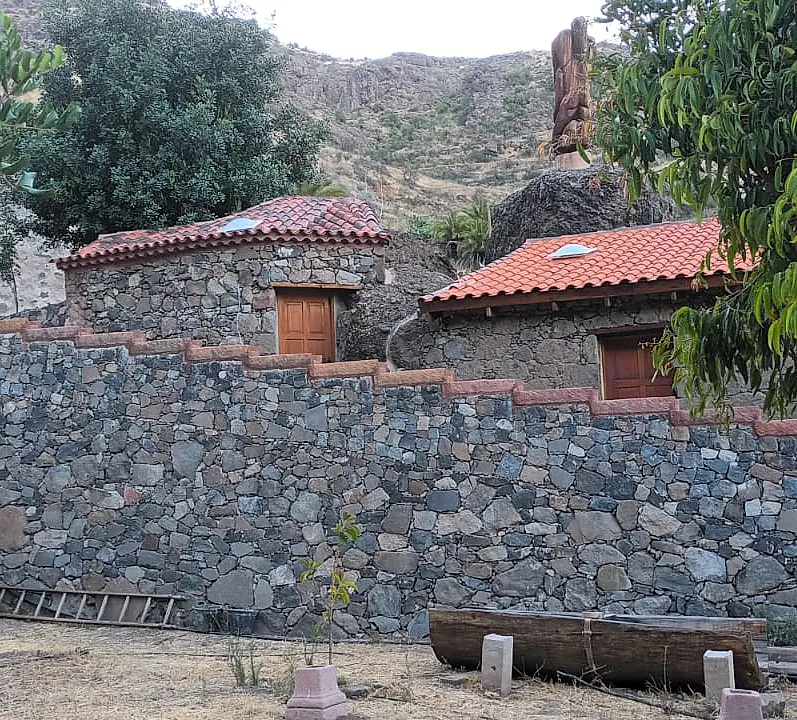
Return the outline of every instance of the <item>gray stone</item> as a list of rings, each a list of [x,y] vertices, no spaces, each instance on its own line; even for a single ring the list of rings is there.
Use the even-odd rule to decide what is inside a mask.
[[[434,589],[434,594],[437,602],[443,605],[455,608],[462,606],[466,599],[470,596],[470,592],[459,582],[453,578],[447,577],[436,581]]]
[[[267,581],[261,578],[257,583],[254,591],[253,606],[257,609],[262,610],[271,608],[273,604],[273,590]]]
[[[381,616],[391,618],[398,618],[401,614],[401,592],[393,585],[380,584],[373,587],[368,594],[368,612],[370,616]]]
[[[157,486],[162,484],[164,473],[164,469],[163,465],[157,464],[150,464],[134,463],[131,468],[131,479],[134,484],[146,486]]]
[[[382,523],[382,528],[385,532],[402,535],[406,535],[409,530],[410,523],[413,515],[412,505],[405,503],[400,503],[391,506],[388,511],[385,518]]]
[[[496,472],[498,478],[514,480],[519,478],[523,468],[524,458],[508,453],[503,453]]]
[[[587,511],[583,512],[576,512],[573,520],[567,528],[567,532],[572,536],[574,542],[579,543],[600,540],[608,542],[614,540],[618,540],[622,535],[622,531],[612,513],[596,511]]]
[[[636,529],[639,511],[637,502],[633,500],[624,500],[619,502],[615,511],[617,520],[621,528],[628,531]]]
[[[123,497],[118,493],[114,491],[110,491],[99,489],[92,489],[90,492],[90,499],[93,504],[101,508],[117,510],[123,508],[125,504]]]
[[[317,521],[322,504],[321,499],[317,494],[306,492],[301,492],[298,497],[291,505],[290,514],[293,519],[300,523],[312,523]]]
[[[598,566],[609,564],[625,563],[626,559],[624,555],[613,547],[605,544],[589,544],[579,551],[578,557],[581,562]]]
[[[640,526],[654,537],[664,537],[676,533],[682,524],[679,520],[665,511],[650,504],[643,505],[638,521]]]
[[[570,611],[590,611],[595,610],[597,603],[597,593],[595,583],[585,578],[574,578],[567,581],[565,588],[565,608]]]
[[[69,466],[63,464],[57,465],[50,468],[45,475],[44,480],[46,491],[56,493],[63,491],[69,484],[72,478],[72,474]]]
[[[420,639],[425,638],[429,636],[429,615],[427,609],[423,609],[412,616],[407,628],[407,632],[411,638]]]
[[[318,405],[305,411],[304,418],[307,429],[319,432],[327,431],[328,429],[327,410],[325,405]]]
[[[388,551],[377,552],[375,563],[376,567],[382,571],[394,574],[405,574],[414,573],[418,566],[418,555],[414,552]]]
[[[485,508],[482,514],[482,521],[487,529],[493,531],[510,527],[519,523],[521,518],[511,501],[507,498],[499,498]]]
[[[26,526],[25,511],[23,507],[11,506],[0,507],[0,550],[7,552],[11,552],[20,549],[25,546],[28,540],[25,532]]]
[[[343,554],[342,559],[343,566],[352,569],[361,569],[367,566],[372,561],[369,555],[356,548],[351,548]]]
[[[725,559],[715,553],[705,550],[697,548],[687,548],[685,555],[685,564],[687,569],[694,579],[699,582],[706,581],[710,581],[722,583],[726,580],[726,570]]]
[[[34,544],[45,548],[54,549],[58,549],[62,548],[67,538],[67,530],[58,530],[48,529],[35,533],[33,538]],[[21,548],[21,545],[16,546]],[[0,517],[0,520],[4,519]]]
[[[631,589],[632,585],[625,570],[621,567],[614,565],[603,565],[598,570],[596,579],[598,587],[606,592],[613,591],[627,590]]]
[[[738,574],[735,579],[735,586],[738,592],[744,595],[754,596],[766,591],[775,589],[788,579],[789,575],[780,563],[772,557],[760,556],[751,560]]]
[[[427,508],[432,511],[439,512],[454,512],[458,510],[460,506],[460,496],[458,491],[454,490],[431,490],[427,495]]]
[[[504,596],[530,598],[535,596],[537,591],[542,585],[545,574],[545,568],[541,563],[533,559],[529,558],[518,563],[512,568],[497,575],[492,586],[495,595]]]
[[[212,603],[237,608],[251,608],[254,603],[253,585],[254,581],[253,575],[250,571],[242,570],[234,570],[216,580],[208,589],[207,594],[208,601]]]
[[[195,441],[177,441],[171,447],[171,458],[175,473],[177,477],[184,477],[189,479],[193,479],[202,460],[205,450],[203,445]]]

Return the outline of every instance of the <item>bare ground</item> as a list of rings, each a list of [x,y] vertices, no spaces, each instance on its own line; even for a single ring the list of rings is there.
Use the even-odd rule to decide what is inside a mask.
[[[73,720],[212,720],[283,718],[291,669],[305,663],[302,644],[257,640],[251,642],[256,665],[262,666],[260,687],[243,689],[236,687],[228,660],[229,638],[183,632],[36,623],[0,619],[0,719],[19,720],[66,718]],[[590,689],[532,679],[515,682],[511,697],[503,699],[481,691],[475,672],[462,686],[452,687],[444,682],[455,674],[439,663],[427,645],[360,644],[340,643],[335,648],[335,663],[343,682],[368,684],[374,688],[368,697],[350,701],[351,717],[360,720],[435,720],[442,718],[473,720],[676,720],[681,710],[704,715],[715,710],[700,696],[670,696],[648,693],[642,697],[669,707],[669,711],[602,694]],[[244,639],[239,646],[248,662],[249,641]],[[797,699],[797,693],[788,688],[792,707]],[[322,662],[325,656],[319,648],[314,659]],[[785,717],[797,717],[791,708]]]

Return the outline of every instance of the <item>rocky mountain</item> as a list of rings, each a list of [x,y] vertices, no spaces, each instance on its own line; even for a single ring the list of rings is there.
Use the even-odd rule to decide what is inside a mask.
[[[483,59],[430,57],[406,52],[375,60],[341,60],[296,47],[278,47],[286,62],[283,78],[286,99],[328,125],[330,135],[319,160],[327,177],[371,201],[388,227],[403,231],[412,215],[440,216],[481,196],[496,202],[522,187],[549,163],[538,158],[538,147],[549,137],[553,110],[553,85],[550,55],[545,52],[516,53]],[[25,39],[34,47],[45,40],[39,15],[42,0],[7,0],[5,8],[20,24]]]
[[[549,137],[553,104],[552,76],[548,52],[517,53],[483,59],[439,58],[405,52],[376,60],[340,60],[296,48],[287,48],[284,81],[287,97],[306,112],[328,123],[331,136],[321,155],[321,166],[331,178],[371,200],[389,226],[403,229],[411,215],[441,215],[480,196],[496,202],[525,184],[549,163],[538,158],[538,147]]]

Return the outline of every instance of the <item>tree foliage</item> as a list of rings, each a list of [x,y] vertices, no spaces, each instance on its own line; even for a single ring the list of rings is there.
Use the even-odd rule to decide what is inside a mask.
[[[675,313],[655,356],[659,370],[674,366],[676,378],[699,413],[711,404],[728,414],[727,396],[731,384],[740,378],[754,390],[765,389],[765,410],[785,415],[797,402],[797,164],[797,16],[793,0],[605,0],[603,13],[622,24],[622,38],[630,49],[630,57],[603,68],[604,93],[599,112],[598,141],[610,158],[628,170],[632,192],[638,193],[645,178],[669,189],[676,201],[701,216],[709,203],[715,203],[722,226],[718,252],[736,272],[736,281],[708,310],[681,308]],[[711,268],[711,255],[703,265]]]
[[[65,61],[61,46],[35,53],[25,48],[17,25],[9,15],[0,12],[0,280],[11,284],[16,298],[15,278],[17,245],[28,233],[27,216],[18,208],[20,194],[46,194],[48,189],[35,188],[36,173],[31,168],[31,157],[19,149],[26,135],[55,132],[65,129],[79,117],[79,109],[74,103],[60,109],[39,99],[39,86],[44,75],[61,67]]]
[[[39,193],[44,192],[33,187],[36,173],[29,170],[31,157],[19,151],[20,141],[26,134],[62,130],[74,122],[79,114],[78,108],[73,102],[64,109],[56,109],[51,103],[41,102],[38,96],[40,83],[45,74],[64,66],[63,49],[57,45],[50,50],[45,50],[35,53],[23,47],[18,27],[10,16],[0,12],[0,179],[14,188],[29,193]]]
[[[44,16],[49,35],[66,48],[67,65],[47,76],[44,86],[47,97],[55,102],[79,101],[84,111],[80,122],[64,135],[34,139],[30,147],[46,160],[39,169],[57,190],[51,198],[34,198],[32,206],[39,218],[37,229],[52,240],[78,247],[94,240],[98,234],[127,229],[160,227],[222,216],[276,196],[290,193],[295,184],[314,178],[322,127],[281,103],[278,77],[281,65],[271,36],[253,22],[173,10],[161,4],[116,0],[79,0],[49,5]]]
[[[459,262],[460,269],[469,270],[481,264],[492,233],[492,209],[488,201],[480,198],[464,209],[450,211],[446,217],[434,223],[433,231],[435,238],[454,250],[454,254]]]

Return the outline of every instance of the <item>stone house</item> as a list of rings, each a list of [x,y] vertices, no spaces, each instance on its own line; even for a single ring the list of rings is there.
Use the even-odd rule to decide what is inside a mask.
[[[384,282],[384,252],[391,235],[380,227],[371,207],[356,198],[281,197],[222,218],[163,230],[139,230],[103,235],[77,253],[56,262],[65,274],[66,324],[90,326],[96,332],[141,330],[149,339],[188,338],[202,340],[209,344],[253,344],[267,353],[308,353],[322,356],[327,361],[340,360],[335,327],[342,310],[355,299],[357,291]]]
[[[672,377],[654,376],[650,342],[659,337],[666,322],[677,306],[708,304],[729,280],[728,267],[715,257],[699,290],[695,281],[707,252],[716,248],[720,227],[716,218],[701,223],[676,222],[528,241],[506,256],[419,300],[425,322],[417,321],[400,341],[415,350],[417,361],[404,367],[453,367],[461,379],[520,378],[531,389],[582,387],[600,388],[602,399],[674,395]],[[740,391],[732,400],[747,404],[751,398]]]

